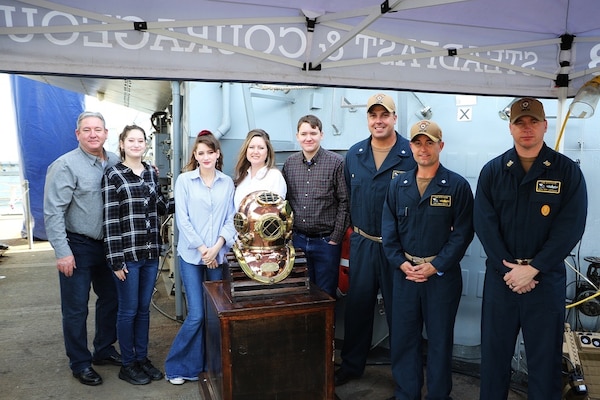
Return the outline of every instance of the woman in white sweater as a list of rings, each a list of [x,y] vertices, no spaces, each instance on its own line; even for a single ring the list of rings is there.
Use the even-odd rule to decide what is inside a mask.
[[[234,177],[234,184],[236,188],[234,198],[234,204],[237,211],[243,199],[249,193],[259,190],[267,190],[276,193],[285,199],[287,191],[287,185],[280,171],[275,165],[275,152],[271,143],[268,133],[261,129],[253,129],[248,133],[245,141],[240,150],[235,168]]]

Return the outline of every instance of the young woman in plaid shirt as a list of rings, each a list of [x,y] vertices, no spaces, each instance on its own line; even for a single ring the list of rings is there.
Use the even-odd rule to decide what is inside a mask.
[[[163,378],[163,374],[147,359],[149,335],[150,302],[157,274],[161,245],[159,216],[174,212],[174,202],[163,196],[158,180],[158,175],[154,168],[142,161],[146,148],[146,135],[143,129],[133,124],[125,127],[119,138],[119,145],[122,162],[106,170],[102,184],[104,203],[104,241],[107,260],[114,273],[118,295],[117,334],[122,355],[122,365],[118,377],[132,384],[146,384]]]

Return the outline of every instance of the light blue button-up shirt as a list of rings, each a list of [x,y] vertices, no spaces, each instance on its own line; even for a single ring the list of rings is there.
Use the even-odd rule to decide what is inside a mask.
[[[221,249],[217,257],[218,264],[224,263],[226,254],[234,243],[236,233],[233,222],[233,216],[235,212],[233,200],[234,196],[234,184],[230,177],[218,170],[211,188],[207,187],[200,178],[199,169],[193,171],[183,172],[177,179],[175,185],[175,220],[179,231],[178,246],[178,254],[188,263],[197,265],[202,264],[202,256],[198,248],[202,245],[209,247],[213,246],[221,235],[225,240],[225,244]]]

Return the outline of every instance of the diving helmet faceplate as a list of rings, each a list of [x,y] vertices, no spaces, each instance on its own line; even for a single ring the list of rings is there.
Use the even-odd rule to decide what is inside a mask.
[[[250,193],[242,201],[238,211],[234,217],[234,223],[238,236],[233,247],[233,252],[243,271],[249,278],[264,283],[276,283],[286,278],[290,273],[293,267],[295,259],[295,251],[291,241],[293,221],[293,213],[288,202],[276,193],[262,190]]]

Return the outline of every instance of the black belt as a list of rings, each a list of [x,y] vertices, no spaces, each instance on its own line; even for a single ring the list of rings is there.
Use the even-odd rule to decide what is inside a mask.
[[[78,233],[67,231],[67,236],[72,235],[77,236],[81,238],[89,241],[98,242],[103,242],[103,239],[95,239],[86,235]]]
[[[515,259],[515,263],[521,265],[529,265],[530,263],[533,259],[529,259],[526,258],[522,259]]]
[[[311,233],[309,233],[298,230],[296,230],[296,234],[297,233],[311,239],[321,238],[325,237],[330,236],[332,232]]]

